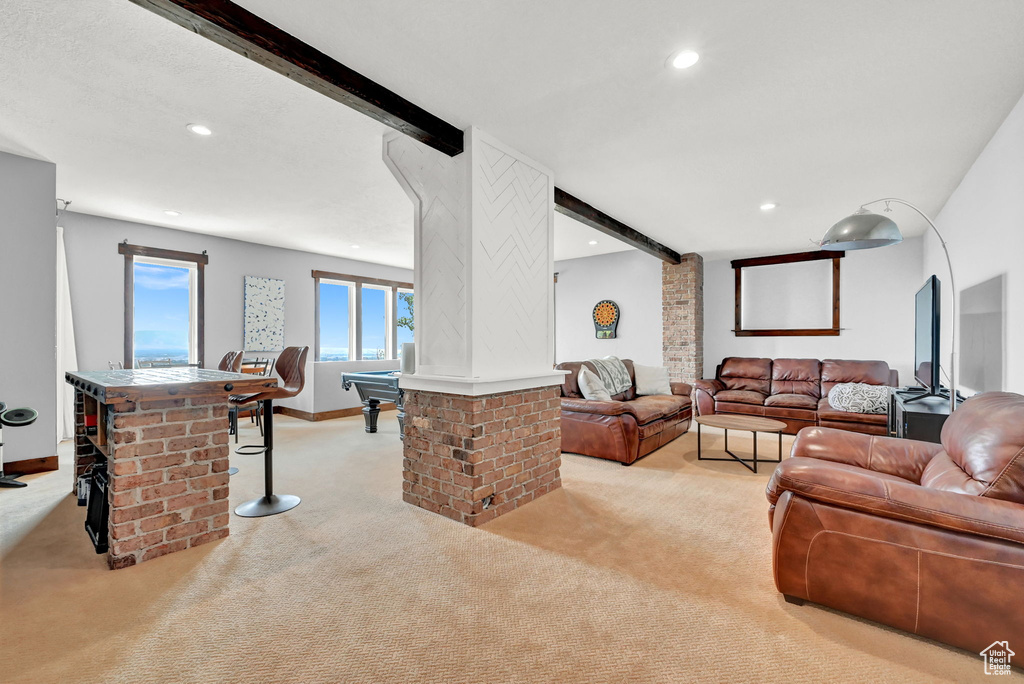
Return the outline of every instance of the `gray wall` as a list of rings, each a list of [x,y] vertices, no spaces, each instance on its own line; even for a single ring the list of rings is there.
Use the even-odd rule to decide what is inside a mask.
[[[1003,276],[1005,284],[1003,389],[1024,394],[1024,356],[1019,352],[1024,346],[1024,176],[1024,97],[1010,113],[935,219],[936,224],[947,243],[956,278],[957,294],[995,277]],[[942,365],[948,371],[950,346],[952,291],[946,258],[939,242],[929,229],[925,239],[925,273],[937,275],[942,284]],[[976,362],[968,348],[959,350],[959,361]]]
[[[902,385],[913,384],[915,293],[924,283],[922,238],[913,237],[898,245],[879,249],[846,252],[841,264],[841,335],[833,337],[738,337],[732,332],[735,325],[735,273],[727,259],[704,262],[704,376],[713,377],[717,366],[725,357],[736,356],[775,358],[826,358],[883,360],[898,371]],[[797,287],[783,287],[780,296],[790,308],[801,308],[806,303]]]
[[[28,406],[36,409],[41,416],[32,426],[4,429],[4,462],[56,455],[56,368],[55,345],[56,289],[56,239],[55,200],[56,167],[52,164],[0,152],[0,295],[4,298],[0,311],[0,401],[6,402],[9,408]]]
[[[655,257],[635,250],[555,262],[555,271],[559,274],[556,286],[556,358],[558,362],[583,360],[611,355],[631,359],[645,365],[662,366],[662,262]],[[616,340],[596,339],[592,316],[593,307],[604,298],[614,301],[621,307]]]
[[[413,279],[409,270],[135,223],[68,212],[64,221],[79,367],[84,370],[105,369],[108,361],[123,359],[123,256],[117,253],[117,244],[127,239],[130,244],[193,252],[207,251],[210,260],[205,271],[205,346],[207,366],[213,366],[226,351],[242,347],[243,276],[250,275],[285,279],[285,346],[311,346],[304,390],[298,397],[279,403],[307,412],[331,410],[359,404],[340,389],[339,373],[314,370],[315,307],[313,269],[409,282]]]

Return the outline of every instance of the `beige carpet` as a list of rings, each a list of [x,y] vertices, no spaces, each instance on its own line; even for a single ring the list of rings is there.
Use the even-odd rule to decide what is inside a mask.
[[[598,682],[783,681],[918,682],[983,680],[979,657],[818,607],[787,605],[773,587],[764,488],[771,469],[755,476],[736,464],[696,462],[696,433],[688,434],[631,467],[574,455],[563,457],[563,489],[475,530],[401,502],[401,453],[394,413],[384,413],[376,436],[363,433],[361,416],[315,424],[283,417],[275,421],[278,447],[277,490],[304,498],[297,510],[261,520],[232,517],[229,539],[112,573],[93,551],[82,528],[84,513],[70,496],[66,446],[62,471],[28,477],[28,490],[0,490],[3,537],[0,600],[0,682]],[[258,494],[263,483],[260,457],[231,457],[243,471],[231,479],[232,506]],[[243,441],[257,441],[256,430],[243,422]],[[776,443],[766,436],[762,448],[771,454]],[[751,446],[737,436],[735,450]]]

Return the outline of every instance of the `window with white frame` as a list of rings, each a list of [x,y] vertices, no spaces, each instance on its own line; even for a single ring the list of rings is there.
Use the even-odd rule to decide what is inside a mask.
[[[321,362],[395,359],[400,358],[400,341],[411,341],[412,323],[412,288],[410,284],[321,271],[312,271],[315,284],[317,333],[316,360]]]

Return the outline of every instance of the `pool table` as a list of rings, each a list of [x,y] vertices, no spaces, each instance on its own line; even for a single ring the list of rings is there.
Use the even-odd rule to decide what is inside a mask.
[[[366,433],[377,433],[377,423],[380,410],[378,405],[382,402],[394,402],[397,408],[400,431],[400,439],[404,440],[404,391],[399,386],[399,379],[400,373],[396,371],[368,371],[364,372],[341,373],[343,389],[349,390],[354,386],[357,390],[364,407],[362,411],[364,415]]]

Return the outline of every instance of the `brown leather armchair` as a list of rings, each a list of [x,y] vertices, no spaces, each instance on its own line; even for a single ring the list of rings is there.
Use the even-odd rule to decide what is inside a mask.
[[[776,587],[791,602],[811,601],[976,652],[997,640],[1024,645],[1024,613],[1016,605],[1024,582],[1024,395],[990,392],[970,398],[944,424],[940,444],[873,436],[826,428],[806,428],[799,433],[791,457],[777,468],[768,486],[769,518],[773,533],[773,562]]]
[[[672,395],[637,396],[636,391],[633,361],[623,360],[633,384],[624,392],[613,396],[611,402],[584,399],[578,385],[578,373],[583,365],[596,374],[596,369],[588,362],[565,362],[557,365],[556,369],[569,371],[562,385],[561,414],[563,451],[612,460],[629,465],[685,433],[690,426],[692,415],[690,384],[680,382],[671,382]]]

